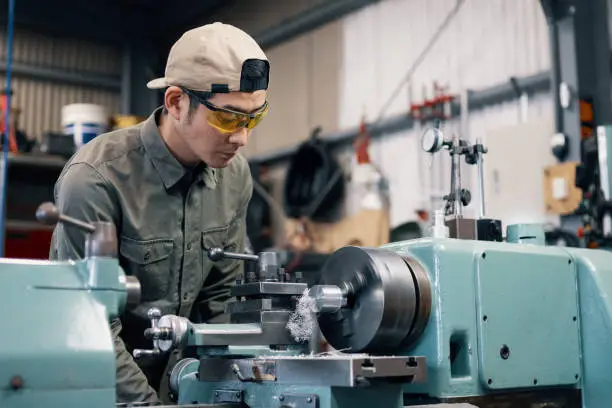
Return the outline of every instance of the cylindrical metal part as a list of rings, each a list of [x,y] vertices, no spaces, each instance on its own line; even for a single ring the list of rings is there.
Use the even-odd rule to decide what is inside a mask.
[[[159,320],[157,327],[164,330],[167,334],[164,335],[164,340],[158,340],[158,345],[159,349],[165,352],[181,345],[187,334],[190,323],[186,318],[173,315],[164,315]]]
[[[215,262],[226,258],[231,259],[243,260],[248,261],[256,261],[260,258],[256,255],[245,253],[241,253],[227,252],[222,248],[218,247],[208,248],[207,252],[209,259]]]
[[[126,286],[126,308],[130,308],[139,305],[141,300],[141,286],[139,281],[136,277],[127,275],[125,284]]]
[[[279,273],[280,269],[278,253],[274,252],[262,252],[259,256],[259,279],[263,281],[278,281],[280,278]]]
[[[478,184],[480,205],[479,206],[479,218],[484,218],[485,212],[485,200],[484,179],[483,156],[484,152],[478,152],[477,160],[478,176]],[[481,138],[476,140],[477,146],[482,144]]]
[[[322,334],[332,347],[352,353],[391,353],[418,339],[429,319],[431,307],[431,289],[427,273],[417,261],[386,249],[364,248],[349,246],[340,249],[333,253],[322,268],[320,280],[321,285],[337,286],[345,291],[346,305],[335,312],[318,314],[318,321]]]
[[[463,216],[462,210],[461,191],[461,164],[459,152],[455,152],[452,156],[452,182],[454,198],[454,213],[458,218]],[[457,151],[460,147],[460,141],[459,136],[455,135],[453,145]]]
[[[175,396],[179,395],[180,382],[184,375],[197,371],[199,366],[199,361],[194,358],[186,358],[177,362],[175,366],[172,368],[169,379],[169,387],[171,391]]]
[[[95,231],[87,236],[85,240],[85,258],[96,257],[108,257],[117,258],[118,248],[116,230],[115,225],[111,222],[104,222],[100,221],[93,223]]]
[[[340,287],[333,285],[314,285],[309,290],[310,296],[314,299],[317,312],[322,313],[332,313],[339,310],[346,305],[346,300]]]
[[[247,261],[258,261],[259,257],[256,255],[244,253],[223,252],[223,257],[228,258]]]

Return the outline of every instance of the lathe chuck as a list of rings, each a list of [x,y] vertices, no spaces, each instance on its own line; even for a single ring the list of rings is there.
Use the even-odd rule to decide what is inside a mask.
[[[334,285],[340,287],[346,296],[346,305],[336,312],[319,314],[318,321],[322,333],[329,344],[336,349],[351,353],[369,353],[374,354],[394,352],[399,349],[408,347],[420,336],[429,319],[431,307],[431,291],[428,275],[416,260],[384,249],[348,246],[340,249],[331,255],[322,268],[320,280],[320,285]]]

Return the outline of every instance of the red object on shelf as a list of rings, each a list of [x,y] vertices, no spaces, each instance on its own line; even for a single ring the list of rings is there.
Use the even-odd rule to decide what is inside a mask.
[[[354,147],[356,152],[357,160],[358,164],[365,164],[370,163],[370,158],[368,150],[370,143],[370,136],[367,130],[367,125],[363,117],[359,128],[360,130],[356,140],[355,139]]]
[[[5,239],[4,258],[32,259],[49,259],[49,253],[52,234],[53,230],[44,226],[36,227],[25,225],[12,225],[9,222],[6,228]]]

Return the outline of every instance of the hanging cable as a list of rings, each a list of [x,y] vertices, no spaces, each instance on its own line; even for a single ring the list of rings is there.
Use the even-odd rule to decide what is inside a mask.
[[[7,42],[6,71],[6,100],[4,124],[3,153],[2,161],[0,164],[1,182],[0,191],[0,257],[4,257],[5,240],[6,230],[6,213],[8,160],[10,125],[11,96],[12,64],[12,51],[14,16],[14,4],[15,0],[8,0],[8,7]]]
[[[385,113],[401,91],[405,83],[409,82],[412,76],[416,70],[425,59],[443,33],[450,24],[459,11],[462,6],[465,2],[465,0],[457,0],[455,7],[451,10],[433,35],[429,40],[424,48],[415,60],[390,96],[382,106],[378,116],[372,125],[374,127],[381,121]]]

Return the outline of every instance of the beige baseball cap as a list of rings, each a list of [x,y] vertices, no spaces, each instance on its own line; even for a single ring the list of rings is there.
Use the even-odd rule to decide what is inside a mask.
[[[219,22],[215,22],[185,32],[175,43],[170,50],[165,70],[165,76],[148,82],[147,87],[151,89],[161,89],[170,86],[181,86],[194,91],[225,93],[234,91],[251,92],[263,89],[267,89],[269,80],[269,62],[264,52],[254,39],[244,31],[234,26]]]

